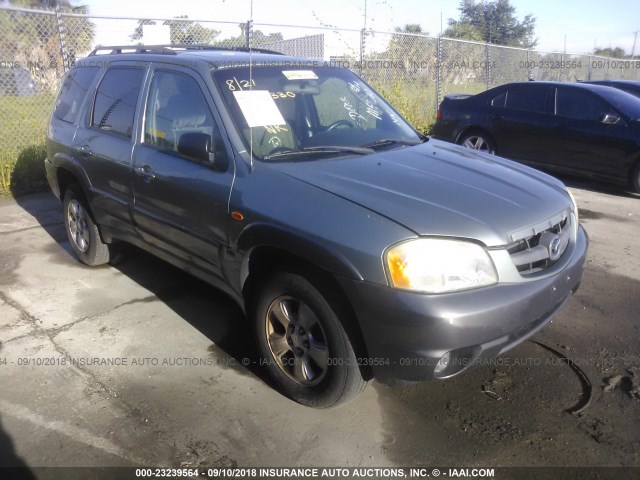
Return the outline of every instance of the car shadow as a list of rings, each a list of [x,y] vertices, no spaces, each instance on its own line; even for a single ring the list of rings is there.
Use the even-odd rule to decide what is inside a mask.
[[[119,245],[117,259],[107,268],[114,268],[150,292],[178,315],[189,323],[212,342],[208,353],[216,359],[216,364],[225,368],[229,367],[253,375],[275,389],[273,384],[264,367],[260,365],[259,355],[253,340],[254,336],[251,325],[239,305],[227,295],[195,277],[144,251],[131,245]],[[60,202],[51,194],[40,193],[16,197],[16,203],[32,216],[66,254],[74,259],[63,225],[62,210]]]
[[[212,342],[208,353],[216,359],[216,365],[234,368],[240,371],[248,371],[272,387],[270,379],[260,364],[258,352],[254,342],[252,325],[238,304],[222,291],[216,289],[208,284],[138,248],[130,245],[119,245],[121,258],[111,266],[150,292],[178,315],[185,320]]]
[[[2,418],[0,415],[0,478],[9,478],[19,480],[36,480],[35,476],[22,458],[17,455],[11,436],[3,429]],[[2,350],[2,342],[0,342],[0,350]]]
[[[554,176],[563,182],[567,187],[590,191],[595,193],[599,193],[626,198],[640,198],[640,195],[632,193],[625,187],[621,185],[609,184],[595,180],[582,177],[578,177],[566,174],[559,174],[556,172],[549,172],[545,172]]]
[[[35,480],[36,477],[26,463],[17,454],[14,447],[13,442],[9,434],[5,432],[2,426],[2,419],[0,416],[0,477],[5,478],[10,478],[16,480]]]

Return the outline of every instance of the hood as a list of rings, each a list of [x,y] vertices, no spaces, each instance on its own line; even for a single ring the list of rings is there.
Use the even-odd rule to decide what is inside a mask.
[[[540,223],[571,207],[571,201],[561,182],[550,176],[511,161],[432,139],[422,145],[355,157],[322,159],[311,161],[295,161],[269,164],[274,168],[287,175],[347,199],[388,218],[404,226],[419,235],[435,235],[478,239],[488,246],[509,244],[509,234]]]

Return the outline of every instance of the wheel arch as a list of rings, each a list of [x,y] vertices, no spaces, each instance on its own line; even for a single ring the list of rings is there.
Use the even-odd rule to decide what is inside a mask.
[[[60,199],[63,200],[66,188],[73,183],[77,183],[82,190],[86,198],[88,198],[88,193],[91,187],[91,183],[83,168],[72,158],[65,155],[58,155],[54,157],[53,162],[56,167],[56,180],[60,194]]]
[[[242,286],[242,294],[245,300],[245,306],[248,316],[253,316],[254,310],[254,301],[264,281],[275,272],[284,271],[300,275],[309,280],[320,293],[333,308],[350,340],[357,358],[368,358],[367,350],[362,331],[350,301],[332,272],[303,257],[274,245],[263,244],[252,248],[246,257],[242,270],[247,270]],[[372,370],[365,365],[359,366],[364,379],[370,379],[374,376]]]
[[[77,185],[84,198],[88,212],[97,227],[100,238],[104,243],[111,243],[111,237],[106,235],[102,227],[98,224],[89,199],[89,192],[90,184],[88,178],[81,168],[72,162],[70,162],[56,168],[56,180],[59,189],[61,202],[64,202],[65,195],[68,188],[72,185]]]
[[[486,128],[480,126],[470,125],[463,128],[459,133],[456,138],[455,144],[461,145],[461,139],[468,135],[474,134],[482,134],[486,136],[492,143],[494,147],[494,154],[497,154],[499,146],[495,138]]]

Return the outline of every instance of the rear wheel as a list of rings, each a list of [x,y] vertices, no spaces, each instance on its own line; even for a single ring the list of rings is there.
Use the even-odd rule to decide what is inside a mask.
[[[101,265],[109,262],[109,247],[101,239],[96,225],[92,217],[86,200],[82,192],[78,186],[74,184],[69,186],[66,190],[63,203],[65,229],[72,249],[75,255],[81,262],[91,266]]]
[[[478,150],[487,153],[494,154],[496,150],[495,144],[491,138],[486,134],[482,132],[470,132],[463,135],[459,140],[459,144],[463,146],[474,150]]]
[[[255,304],[254,319],[258,347],[270,374],[282,392],[292,399],[304,405],[316,408],[333,407],[350,401],[363,391],[367,383],[362,377],[352,345],[337,315],[337,311],[310,280],[299,274],[283,272],[276,274],[268,280],[258,296]]]

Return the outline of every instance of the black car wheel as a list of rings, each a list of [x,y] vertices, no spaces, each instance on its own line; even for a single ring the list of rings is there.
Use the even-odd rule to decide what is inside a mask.
[[[471,132],[465,134],[460,138],[459,143],[461,145],[468,148],[492,154],[494,154],[496,149],[494,143],[487,134],[480,132]]]
[[[359,395],[367,385],[361,374],[352,345],[333,307],[310,280],[299,274],[281,272],[270,278],[260,293],[255,304],[254,318],[258,347],[269,373],[284,394],[303,405],[319,408],[333,407],[345,403]]]
[[[110,254],[108,245],[102,242],[96,225],[92,217],[85,198],[80,189],[77,185],[71,185],[66,190],[63,203],[64,219],[65,227],[70,244],[73,251],[76,256],[81,262],[91,266],[101,265],[109,262]]]

